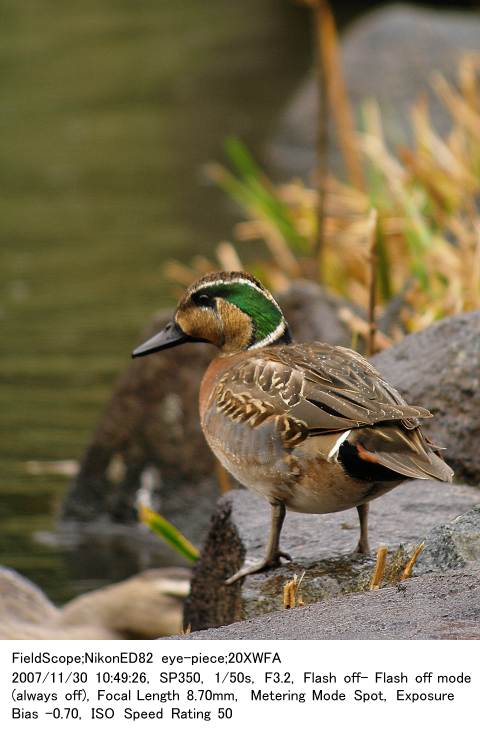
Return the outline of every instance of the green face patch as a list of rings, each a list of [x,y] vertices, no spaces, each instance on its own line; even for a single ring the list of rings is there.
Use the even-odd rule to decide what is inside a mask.
[[[284,320],[281,310],[271,298],[252,284],[245,282],[233,282],[220,282],[202,287],[195,294],[197,298],[202,294],[206,294],[211,298],[220,297],[236,306],[252,319],[253,327],[253,343],[261,342],[274,332]]]

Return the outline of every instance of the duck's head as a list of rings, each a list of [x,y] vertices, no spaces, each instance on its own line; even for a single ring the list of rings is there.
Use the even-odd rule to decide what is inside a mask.
[[[232,354],[241,351],[291,341],[288,325],[278,304],[266,288],[250,274],[242,272],[216,272],[203,277],[190,286],[180,301],[174,314],[173,320],[169,323],[157,334],[136,349],[131,356],[139,357],[187,342],[207,342],[215,345],[225,354]]]

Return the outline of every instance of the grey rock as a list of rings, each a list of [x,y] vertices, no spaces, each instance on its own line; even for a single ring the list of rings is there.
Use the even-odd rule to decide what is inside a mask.
[[[7,567],[0,566],[0,622],[4,621],[9,618],[28,624],[58,622],[59,611],[44,593],[33,583],[19,573]]]
[[[0,639],[122,639],[155,638],[181,631],[183,601],[189,590],[190,573],[186,570],[175,568],[148,571],[89,593],[82,594],[68,603],[62,608],[57,608],[36,585],[18,573],[8,568],[0,567]]]
[[[470,562],[480,560],[480,506],[476,506],[468,512],[456,518],[451,522],[439,525],[429,532],[425,540],[426,547],[416,564],[416,573],[440,570],[447,570],[466,567]]]
[[[394,145],[403,144],[410,139],[410,110],[413,103],[423,94],[428,100],[435,127],[442,134],[446,134],[451,124],[450,116],[431,88],[430,79],[433,71],[438,70],[452,83],[456,82],[458,61],[464,50],[480,50],[480,15],[466,11],[456,12],[441,10],[415,8],[406,4],[398,4],[368,13],[349,27],[341,41],[341,55],[346,84],[353,107],[357,110],[366,99],[375,98],[379,103],[382,111],[387,140]],[[269,156],[276,168],[283,174],[307,175],[315,165],[315,140],[318,118],[316,84],[311,75],[298,91],[289,105],[280,122],[278,131],[270,147]],[[336,144],[330,151],[331,167],[338,173],[344,173]],[[335,141],[335,131],[332,124],[330,139]]]
[[[386,379],[396,387],[410,404],[419,404],[429,409],[434,415],[433,419],[424,422],[425,431],[438,445],[446,448],[443,456],[455,472],[455,480],[480,487],[480,310],[445,319],[427,329],[407,337],[398,344],[376,355],[372,361]]]
[[[60,625],[66,627],[96,624],[108,629],[122,638],[145,638],[150,639],[171,634],[173,630],[181,630],[183,601],[188,594],[190,583],[190,574],[188,570],[178,568],[150,569],[125,580],[79,596],[68,603],[61,610]]]
[[[352,338],[351,332],[339,318],[339,311],[346,306],[362,315],[358,310],[344,299],[330,292],[319,285],[309,280],[297,280],[292,282],[288,291],[276,296],[284,312],[295,340],[299,342],[303,341],[316,340],[344,346],[350,346]],[[361,341],[358,348],[362,347]]]
[[[310,603],[367,588],[375,557],[361,558],[352,554],[358,537],[358,522],[356,510],[321,516],[288,513],[282,535],[282,548],[291,554],[293,561],[275,570],[250,576],[230,586],[224,586],[225,579],[238,570],[246,558],[249,562],[262,556],[269,528],[269,508],[267,502],[248,491],[236,490],[220,499],[203,551],[194,571],[190,595],[186,602],[184,624],[195,630],[224,625],[241,619],[250,618],[282,608],[284,583],[305,571],[302,587],[303,602]],[[480,490],[467,486],[417,480],[405,483],[371,504],[369,524],[371,547],[386,544],[391,551],[403,546],[396,556],[396,562],[403,566],[414,546],[424,540],[435,527],[466,512],[480,500]],[[475,555],[474,547],[480,540],[480,522],[476,536],[466,542],[465,555]],[[435,566],[433,560],[425,571]]]
[[[410,579],[397,585],[370,592],[356,593],[293,609],[280,611],[219,628],[201,631],[177,638],[184,640],[295,639],[309,640],[316,639],[480,639],[480,566],[474,565],[467,570],[440,574],[432,574]]]

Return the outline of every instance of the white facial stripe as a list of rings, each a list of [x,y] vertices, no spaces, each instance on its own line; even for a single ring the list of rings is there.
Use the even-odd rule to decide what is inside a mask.
[[[348,430],[341,434],[328,454],[327,461],[336,460],[338,453],[339,449],[342,444],[348,437],[351,431],[352,430]]]
[[[248,349],[248,350],[260,348],[269,345],[275,341],[285,332],[286,328],[286,322],[283,318],[279,324],[274,331],[269,334],[262,340],[253,344]]]
[[[276,305],[279,310],[281,310],[278,304],[269,291],[258,286],[256,283],[249,279],[240,277],[229,280],[224,280],[220,279],[202,283],[190,291],[191,296],[200,290],[207,288],[231,284],[232,283],[244,284],[251,287],[263,295]]]

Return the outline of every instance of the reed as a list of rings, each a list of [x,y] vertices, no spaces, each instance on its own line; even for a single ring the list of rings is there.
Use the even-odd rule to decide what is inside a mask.
[[[362,105],[362,128],[351,138],[365,170],[365,188],[327,174],[320,188],[313,188],[298,180],[275,184],[263,172],[243,143],[229,139],[226,149],[228,165],[210,165],[210,176],[238,203],[247,216],[234,229],[232,243],[219,245],[216,262],[203,258],[187,266],[169,262],[167,273],[182,286],[203,272],[232,264],[252,271],[277,292],[285,289],[297,277],[318,278],[318,253],[319,199],[322,195],[322,284],[364,311],[364,319],[352,313],[345,316],[355,330],[367,323],[365,334],[370,336],[370,350],[382,348],[407,333],[421,329],[441,318],[480,307],[480,108],[479,84],[480,55],[468,53],[459,62],[457,88],[435,73],[431,83],[452,116],[452,130],[443,137],[435,128],[424,98],[411,104],[411,145],[393,150],[387,145],[380,108],[373,99]],[[376,324],[385,311],[397,313],[388,333],[372,336]],[[376,212],[374,238],[372,234],[372,209]]]

